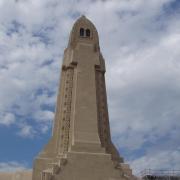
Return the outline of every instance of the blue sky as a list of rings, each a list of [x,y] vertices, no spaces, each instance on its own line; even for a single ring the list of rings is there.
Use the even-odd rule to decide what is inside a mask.
[[[106,62],[106,79],[111,130],[113,141],[124,158],[131,166],[136,174],[145,168],[162,169],[180,169],[180,113],[179,109],[180,103],[180,0],[117,0],[113,1],[109,0],[103,1],[99,0],[72,0],[68,1],[62,0],[0,0],[0,106],[0,171],[12,171],[32,168],[32,160],[47,142],[51,135],[51,128],[53,119],[60,74],[60,70],[64,49],[67,45],[70,31],[74,22],[81,14],[85,14],[95,25],[99,33],[101,50]]]

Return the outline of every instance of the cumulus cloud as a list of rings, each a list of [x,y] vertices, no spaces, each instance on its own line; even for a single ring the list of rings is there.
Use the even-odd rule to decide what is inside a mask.
[[[22,163],[14,162],[16,161],[12,161],[10,162],[0,162],[0,172],[13,172],[20,171],[28,169],[27,168],[26,164]]]
[[[19,129],[18,135],[24,138],[28,137],[33,138],[36,132],[35,131],[32,126],[25,124],[21,124],[20,131]]]
[[[179,61],[175,58],[180,56],[179,52],[175,50],[172,54],[174,48],[178,48],[180,40],[177,35],[170,35],[165,38],[157,45],[152,48],[148,48],[148,50],[138,54],[134,60],[130,59],[131,62],[125,61],[123,68],[120,62],[115,65],[122,68],[122,72],[118,68],[116,72],[112,72],[118,76],[122,76],[119,83],[116,83],[117,88],[111,84],[114,89],[114,97],[119,95],[119,99],[113,102],[112,109],[113,107],[113,120],[116,125],[116,119],[119,120],[118,118],[122,119],[126,119],[126,121],[123,121],[119,128],[121,128],[120,132],[125,132],[130,129],[129,133],[133,132],[139,134],[141,131],[141,135],[144,136],[144,133],[148,133],[150,137],[156,134],[156,137],[166,135],[167,132],[178,126],[179,116],[179,112],[178,107],[180,94],[179,91],[179,81],[180,83],[179,74]],[[173,44],[169,43],[169,39],[174,39],[176,40],[172,43]],[[137,62],[136,58],[139,60]],[[118,127],[116,127],[118,132]],[[139,146],[137,143],[137,147]]]
[[[3,125],[9,126],[10,125],[14,123],[15,122],[15,118],[14,114],[10,113],[3,113],[5,114],[1,114],[0,119],[0,124]]]
[[[180,151],[179,147],[177,150],[171,151],[164,151],[160,152],[153,154],[155,153],[150,153],[145,156],[142,157],[132,162],[132,166],[134,170],[134,173],[140,175],[141,171],[145,168],[147,169],[158,170],[179,170],[179,167]],[[162,165],[162,164],[164,164],[163,168]]]
[[[36,137],[47,132],[53,119],[54,113],[61,61],[64,49],[68,41],[68,36],[73,23],[78,16],[85,13],[95,24],[99,32],[101,49],[106,61],[106,77],[110,120],[113,140],[125,157],[132,165],[136,172],[142,168],[151,166],[157,168],[161,167],[170,168],[180,168],[176,162],[180,159],[178,153],[179,142],[178,137],[180,136],[179,127],[180,85],[180,63],[179,59],[180,55],[180,25],[178,8],[180,5],[176,0],[157,0],[147,1],[143,0],[101,1],[92,1],[72,0],[68,1],[48,0],[20,0],[16,1],[12,0],[0,0],[0,81],[1,85],[0,92],[0,126],[7,126],[16,125],[17,134],[23,137]],[[163,161],[159,160],[169,154],[171,162],[165,166]],[[170,154],[177,154],[171,157]]]

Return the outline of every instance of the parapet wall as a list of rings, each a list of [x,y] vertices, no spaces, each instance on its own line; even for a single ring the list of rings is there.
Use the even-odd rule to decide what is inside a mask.
[[[32,180],[32,171],[30,170],[26,171],[12,172],[12,173],[10,172],[0,172],[0,180]]]

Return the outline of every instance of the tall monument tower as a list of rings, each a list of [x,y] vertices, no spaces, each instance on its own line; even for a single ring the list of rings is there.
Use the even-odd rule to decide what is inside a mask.
[[[123,163],[123,161],[111,140],[109,123],[105,81],[105,65],[103,57],[100,51],[98,34],[94,25],[85,16],[81,16],[75,23],[71,32],[68,47],[65,49],[61,73],[60,85],[57,100],[52,137],[49,142],[40,153],[34,161],[33,174],[33,180],[115,180],[132,179],[131,171],[127,165]]]

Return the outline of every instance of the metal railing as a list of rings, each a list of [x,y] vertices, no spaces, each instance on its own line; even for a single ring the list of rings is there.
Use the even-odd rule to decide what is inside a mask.
[[[180,170],[158,170],[150,169],[146,169],[142,171],[141,172],[140,174],[142,179],[145,179],[145,177],[154,177],[154,179],[157,178],[158,180],[158,177],[164,177],[165,180],[167,176],[168,177],[175,177],[179,179],[180,179]]]

